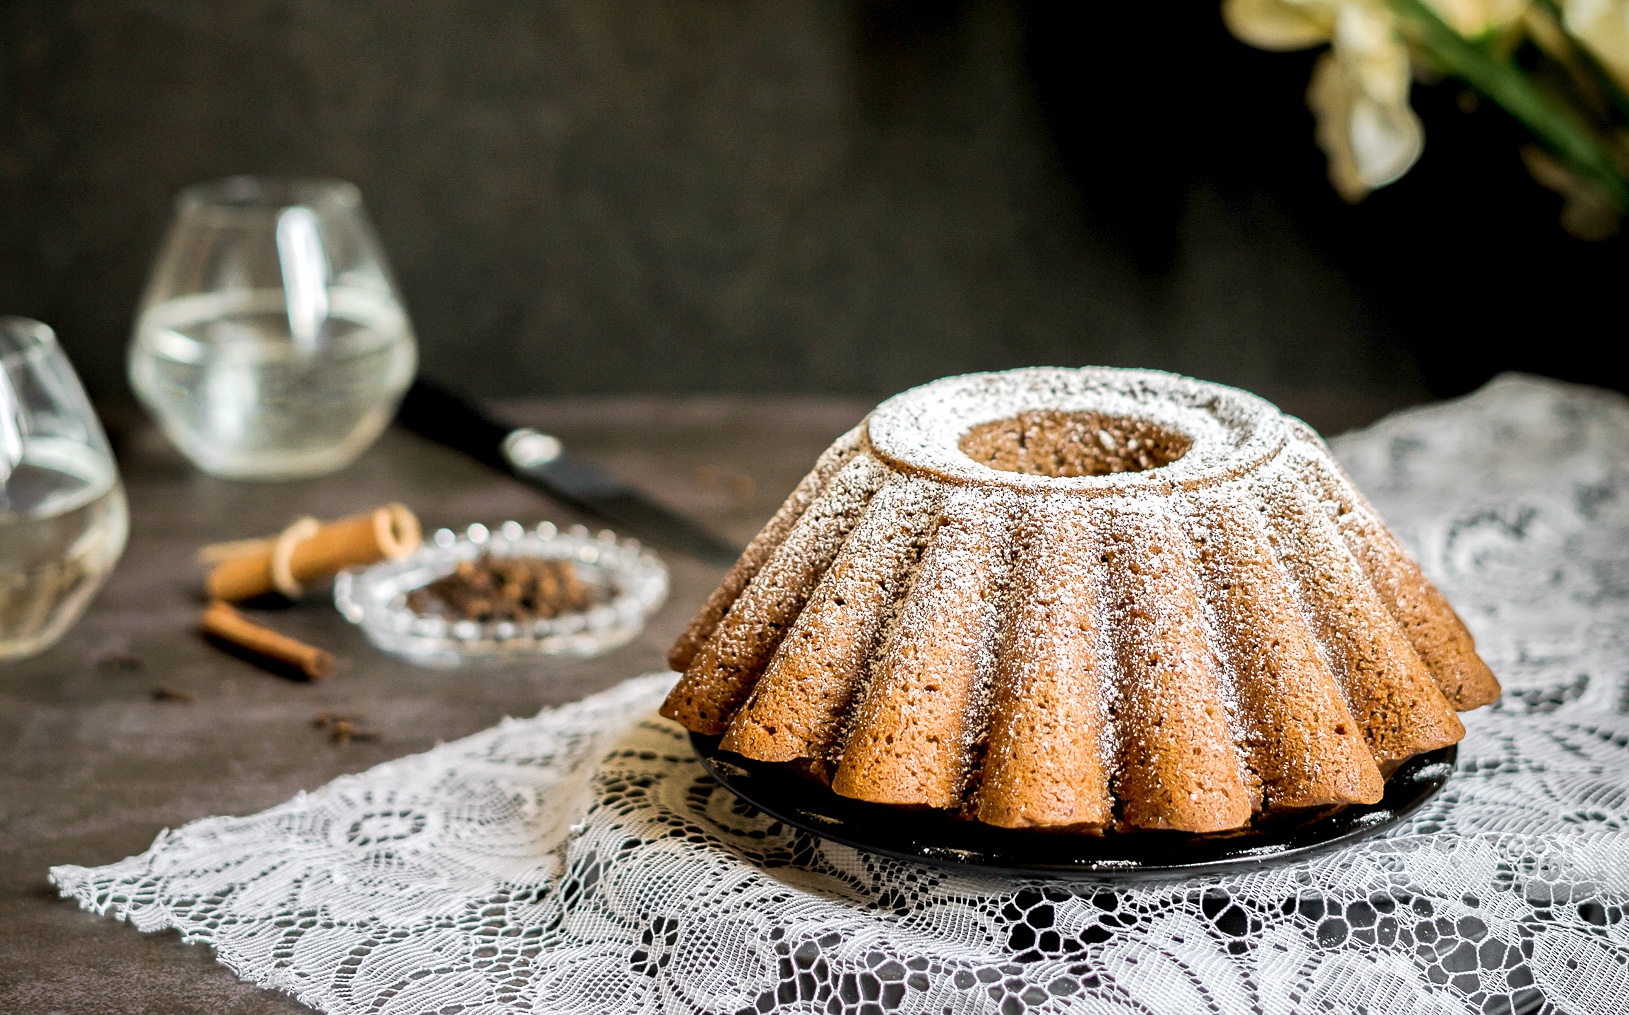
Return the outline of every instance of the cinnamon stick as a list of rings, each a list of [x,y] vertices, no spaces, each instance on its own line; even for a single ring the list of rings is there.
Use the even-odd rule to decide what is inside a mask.
[[[202,613],[199,628],[206,634],[223,640],[256,655],[298,670],[311,681],[325,680],[332,672],[333,656],[328,652],[252,622],[225,602],[215,601]]]
[[[402,504],[392,504],[315,527],[305,538],[290,541],[280,537],[257,541],[247,541],[219,549],[242,551],[217,563],[206,581],[210,598],[232,602],[248,599],[279,589],[286,592],[298,592],[302,583],[332,576],[343,569],[403,557],[419,548],[422,533],[416,516]],[[284,580],[279,581],[278,564],[284,568]]]

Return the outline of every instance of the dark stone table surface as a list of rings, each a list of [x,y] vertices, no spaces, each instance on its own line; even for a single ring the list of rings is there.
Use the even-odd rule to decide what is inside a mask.
[[[241,983],[214,962],[210,949],[183,945],[174,933],[145,935],[58,898],[46,875],[52,864],[101,865],[144,850],[161,830],[214,814],[251,814],[338,777],[603,689],[625,678],[662,668],[665,649],[712,589],[724,570],[669,553],[670,599],[636,641],[599,659],[528,663],[493,669],[443,671],[418,668],[378,652],[333,610],[324,589],[303,604],[256,613],[277,628],[333,650],[337,672],[327,683],[303,684],[274,676],[204,643],[195,632],[204,572],[193,558],[203,543],[272,533],[304,513],[328,519],[396,499],[415,509],[427,527],[579,519],[541,495],[446,449],[393,429],[357,463],[334,477],[269,485],[224,482],[198,474],[133,410],[107,412],[130,501],[133,531],[124,558],[87,614],[56,648],[32,660],[0,667],[0,1011],[11,1013],[262,1013],[307,1011],[288,998]],[[506,415],[557,434],[574,450],[729,538],[745,544],[832,439],[858,420],[869,406],[839,398],[620,398],[507,403]],[[1361,397],[1328,396],[1288,407],[1327,432],[1367,422],[1391,406]],[[380,739],[336,744],[312,720],[323,710],[360,716]],[[160,684],[192,695],[191,701],[154,700]]]

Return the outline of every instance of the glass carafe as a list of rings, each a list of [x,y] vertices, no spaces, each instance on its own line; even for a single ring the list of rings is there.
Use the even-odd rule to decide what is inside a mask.
[[[363,209],[358,188],[340,181],[234,178],[184,189],[141,304],[130,351],[130,383],[173,443],[207,473],[233,479],[274,480],[323,474],[342,468],[363,452],[387,425],[417,366],[415,338],[386,261]]]

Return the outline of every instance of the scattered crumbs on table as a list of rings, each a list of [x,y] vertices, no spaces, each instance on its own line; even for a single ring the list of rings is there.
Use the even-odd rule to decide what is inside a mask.
[[[128,653],[117,651],[109,651],[98,657],[94,663],[96,670],[100,673],[108,675],[121,675],[141,672],[144,668],[144,664],[141,659]]]
[[[318,728],[328,730],[331,740],[342,745],[354,740],[361,741],[374,741],[380,739],[380,734],[376,731],[362,727],[360,723],[360,717],[335,714],[325,710],[319,713],[312,724]]]
[[[153,700],[159,702],[173,702],[190,703],[195,700],[195,695],[191,692],[161,684],[154,687],[150,693]]]
[[[583,611],[606,600],[606,590],[583,580],[573,561],[527,557],[496,557],[485,553],[474,560],[460,562],[453,573],[407,594],[407,606],[420,616],[438,616],[482,622],[497,621],[524,622],[552,618],[563,613]]]

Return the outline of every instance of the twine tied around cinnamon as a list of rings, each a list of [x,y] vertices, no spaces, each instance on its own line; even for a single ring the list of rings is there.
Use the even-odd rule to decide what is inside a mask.
[[[394,503],[325,524],[310,517],[298,519],[274,537],[214,544],[200,550],[200,561],[214,566],[206,581],[210,598],[232,602],[249,599],[275,590],[294,600],[303,596],[306,583],[331,576],[346,568],[405,557],[418,549],[423,538],[418,518],[404,505]]]

